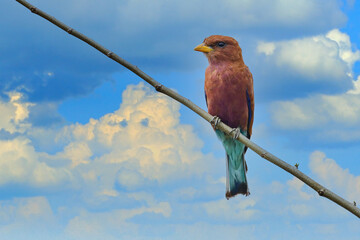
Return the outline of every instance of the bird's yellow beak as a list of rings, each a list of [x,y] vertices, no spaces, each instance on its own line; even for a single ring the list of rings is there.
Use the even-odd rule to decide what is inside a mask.
[[[194,48],[195,51],[199,51],[201,52],[208,53],[214,50],[213,49],[213,48],[210,47],[205,45],[204,43],[203,43],[199,45]]]

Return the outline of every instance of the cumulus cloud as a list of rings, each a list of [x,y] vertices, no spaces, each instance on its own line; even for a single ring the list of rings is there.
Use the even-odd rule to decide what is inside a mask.
[[[0,121],[4,122],[3,130],[12,132],[17,131],[19,135],[15,136],[11,139],[0,140],[0,162],[1,170],[0,185],[4,185],[16,183],[39,187],[63,185],[67,183],[75,187],[85,184],[87,194],[94,196],[118,197],[120,189],[138,190],[159,184],[166,184],[185,178],[202,178],[202,175],[210,170],[209,164],[216,159],[211,155],[201,153],[203,143],[195,134],[191,126],[179,123],[180,116],[179,112],[180,104],[161,94],[152,92],[150,88],[141,83],[137,85],[130,85],[123,93],[123,100],[119,109],[98,119],[91,119],[85,124],[71,124],[60,129],[44,132],[41,128],[33,127],[29,124],[23,125],[28,115],[28,109],[29,103],[22,103],[18,94],[12,94],[8,102],[1,102],[0,106],[9,114],[0,116]],[[41,152],[32,144],[32,139],[42,138],[51,139],[52,144],[58,144],[60,149],[55,152]]]
[[[301,99],[295,99],[291,101],[276,101],[271,104],[269,109],[271,114],[272,123],[281,130],[302,131],[298,137],[305,133],[305,138],[311,139],[313,141],[319,141],[325,143],[345,142],[358,141],[360,138],[360,131],[359,127],[360,117],[360,95],[347,92],[347,93],[336,95],[328,95],[320,94]]]
[[[295,198],[296,199],[308,200],[312,198],[313,196],[302,190],[303,186],[305,185],[304,182],[301,181],[295,177],[292,179],[287,181],[287,186],[288,184],[289,189],[293,195],[291,197]]]
[[[290,68],[297,74],[303,76],[306,81],[338,81],[342,82],[351,80],[345,76],[351,76],[353,63],[360,59],[360,50],[352,50],[352,46],[348,35],[339,31],[337,28],[329,32],[325,35],[318,35],[316,36],[277,42],[260,42],[257,47],[258,53],[264,54],[273,61],[274,61],[277,66],[283,68]]]
[[[71,142],[62,152],[56,154],[59,158],[65,156],[72,161],[72,166],[89,163],[90,157],[93,162],[112,165],[117,169],[117,183],[126,187],[140,186],[149,181],[163,182],[181,178],[187,176],[203,174],[206,169],[205,159],[212,158],[201,153],[202,142],[193,132],[191,126],[180,124],[179,119],[179,112],[180,104],[173,101],[164,95],[151,93],[150,89],[142,83],[136,86],[129,86],[123,94],[123,101],[119,109],[112,113],[107,114],[97,120],[92,118],[87,124],[76,124],[68,126],[58,135],[62,138],[69,138]]]
[[[28,102],[23,102],[23,94],[16,92],[7,92],[8,101],[0,101],[0,112],[2,113],[0,117],[0,130],[3,130],[12,134],[18,132],[23,133],[30,125],[24,121],[28,118],[29,112],[29,107],[35,105]]]
[[[40,188],[51,186],[56,186],[67,183],[72,178],[71,174],[67,169],[61,168],[54,168],[49,166],[40,159],[43,154],[36,151],[29,140],[21,137],[11,140],[0,140],[0,187],[9,184],[19,184],[24,186],[28,185]]]
[[[17,219],[19,224],[30,221],[54,221],[54,217],[53,212],[48,201],[45,197],[31,197],[27,198],[16,198],[12,201],[4,200],[0,201],[0,207],[1,211],[0,220],[3,223],[11,222]]]
[[[360,76],[357,76],[359,77],[355,80],[353,80],[353,89],[351,89],[346,93],[353,94],[360,94]]]
[[[10,200],[0,200],[0,234],[4,237],[15,239],[95,239],[103,238],[110,239],[118,239],[119,236],[128,237],[136,233],[138,229],[138,224],[132,222],[131,220],[136,217],[145,214],[151,214],[165,218],[170,218],[172,210],[170,204],[166,202],[158,202],[154,201],[137,208],[122,208],[111,211],[95,212],[90,212],[84,209],[77,210],[73,208],[69,209],[75,213],[63,225],[62,221],[59,217],[67,210],[62,206],[54,211],[48,199],[43,196],[31,197],[17,198]],[[133,200],[138,200],[139,197],[133,197]]]
[[[259,211],[255,208],[256,202],[255,200],[250,198],[242,199],[238,198],[230,202],[228,200],[224,199],[204,203],[203,206],[205,210],[209,217],[216,219],[222,219],[226,221],[248,221],[256,218]]]
[[[335,124],[339,126],[345,126],[356,127],[360,120],[360,95],[345,93],[338,95],[328,95],[320,94],[301,99],[295,99],[291,101],[277,101],[272,103],[270,109],[273,122],[279,127],[283,129],[313,129],[315,128],[329,126],[329,124]]]
[[[258,53],[262,53],[266,55],[267,56],[271,55],[273,54],[275,49],[276,49],[276,47],[275,43],[271,42],[261,42],[259,43],[258,43],[257,47],[257,51]]]
[[[322,141],[331,142],[335,142],[339,141],[343,142],[356,141],[360,139],[360,129],[358,128],[360,120],[360,96],[358,93],[358,80],[354,82],[354,88],[342,94],[334,95],[318,94],[304,98],[299,98],[289,101],[276,101],[270,104],[270,109],[271,117],[274,125],[281,129],[290,130],[312,130],[311,138]]]
[[[257,60],[250,59],[253,73],[254,71],[255,86],[257,90],[257,96],[262,100],[279,100],[299,98],[304,98],[312,95],[321,93],[326,94],[340,94],[348,91],[354,87],[353,65],[360,60],[360,51],[353,44],[350,39],[349,35],[336,29],[326,32],[328,33],[277,41],[259,41],[255,49]]]
[[[32,212],[43,212],[37,206],[43,202],[46,212],[44,216],[53,218],[53,211],[57,212],[58,217],[66,216],[68,220],[64,235],[71,238],[84,235],[84,231],[99,236],[111,229],[118,231],[115,235],[133,233],[137,225],[127,221],[138,216],[153,214],[168,218],[172,213],[172,207],[168,201],[159,201],[155,193],[160,186],[163,197],[170,190],[169,196],[174,193],[180,182],[187,181],[188,186],[192,181],[209,182],[209,187],[205,186],[206,191],[202,191],[201,197],[213,194],[214,189],[210,190],[212,183],[203,176],[213,171],[215,159],[211,154],[203,154],[201,150],[203,143],[195,134],[191,126],[180,123],[180,104],[140,83],[139,85],[130,85],[123,93],[122,103],[119,109],[98,119],[91,119],[85,124],[76,123],[44,133],[43,129],[26,124],[12,139],[0,140],[0,191],[10,186],[31,189],[31,194],[46,194],[29,205],[23,212],[29,211],[29,220],[36,216]],[[44,134],[54,144],[59,144],[60,151],[52,152],[39,151],[30,139],[43,138]],[[14,120],[18,115],[21,121],[8,121],[7,129],[17,129],[29,114],[17,114],[11,98],[7,101],[2,101],[1,106],[7,106]],[[55,203],[49,208],[48,195],[77,191],[71,198],[62,197],[61,204]],[[192,192],[198,192],[198,183],[194,183]],[[9,222],[9,227],[15,227],[16,220]],[[18,197],[29,192],[16,191]],[[74,198],[76,203],[81,203],[81,208],[74,207]],[[97,214],[90,209],[101,209]],[[19,107],[25,104],[18,100]],[[21,210],[21,206],[12,207]],[[193,197],[199,193],[191,193]],[[7,193],[10,199],[12,193]],[[114,235],[109,234],[109,240]],[[213,183],[218,187],[219,183]],[[10,204],[15,203],[11,199]],[[60,207],[54,209],[54,205]]]
[[[342,219],[346,222],[348,216],[352,217],[347,211],[328,200],[319,196],[317,192],[295,177],[292,177],[285,182],[278,182],[275,177],[271,183],[262,183],[260,186],[261,198],[258,192],[255,193],[257,198],[254,208],[256,212],[259,207],[262,211],[258,212],[263,220],[268,215],[272,220],[276,214],[282,218],[286,216],[291,218],[294,223],[294,219],[312,219],[307,223],[312,224],[321,221],[325,224],[320,224],[316,227],[322,228],[327,224],[322,220],[325,215],[327,220],[331,219],[331,221]],[[353,170],[346,169],[340,166],[340,159],[336,161],[327,157],[325,153],[320,151],[313,151],[309,157],[309,162],[304,159],[304,163],[300,165],[300,170],[304,172],[313,179],[349,201],[359,201],[360,193],[359,189],[360,180],[360,176],[356,175],[357,168],[354,168],[355,174],[350,172]],[[298,223],[298,227],[305,227],[304,221]],[[309,166],[309,173],[304,166],[304,164]],[[339,233],[340,229],[334,228],[333,231]],[[260,204],[267,207],[265,209],[261,209]]]
[[[296,40],[289,42],[275,43],[274,57],[283,64],[293,68],[300,73],[310,74],[306,77],[312,81],[316,81],[320,80],[330,84],[334,80],[342,84],[350,83],[353,87],[349,89],[344,89],[338,94],[313,93],[305,97],[282,101],[275,101],[271,103],[270,108],[271,117],[275,125],[281,129],[296,130],[317,129],[312,135],[319,139],[329,138],[333,139],[337,137],[338,140],[347,141],[357,139],[359,135],[356,130],[360,120],[360,111],[359,78],[353,81],[353,74],[352,70],[354,63],[360,60],[360,51],[353,48],[352,44],[348,35],[335,29],[322,36],[318,36],[311,38]],[[318,75],[325,75],[339,76],[335,78],[312,78]],[[276,47],[288,57],[282,58],[280,53],[276,56]],[[265,49],[260,43],[258,51],[267,54]],[[315,57],[310,58],[310,53]],[[308,48],[308,44],[313,46]],[[295,53],[296,49],[300,51]]]
[[[76,239],[97,239],[101,238],[112,239],[117,239],[116,236],[123,236],[127,238],[134,234],[138,230],[138,225],[127,220],[146,213],[162,215],[164,217],[169,217],[171,213],[171,206],[166,202],[161,202],[152,206],[133,209],[127,209],[115,210],[110,212],[92,213],[84,211],[78,216],[70,220],[65,230],[65,233],[68,237]]]
[[[357,176],[351,173],[349,169],[344,169],[334,160],[326,157],[325,153],[320,151],[316,151],[311,154],[310,159],[309,165],[312,172],[327,186],[340,194],[344,194],[349,201],[354,200],[360,200],[360,176]]]
[[[43,154],[36,151],[30,140],[24,136],[31,125],[26,121],[29,115],[29,106],[35,105],[34,104],[22,101],[22,94],[17,92],[10,92],[8,95],[8,101],[0,101],[0,111],[3,113],[0,117],[0,130],[9,134],[14,137],[0,139],[0,185],[15,184],[21,184],[30,185],[36,187],[42,187],[51,186],[66,182],[71,178],[71,174],[66,169],[58,168],[60,169],[52,168],[40,160]]]
[[[2,237],[14,239],[46,239],[44,238],[60,239],[55,236],[59,229],[57,220],[48,200],[46,197],[39,196],[35,197],[16,198],[9,200],[0,200],[0,224],[1,222],[0,233]]]
[[[360,51],[358,50],[353,50],[353,47],[349,37],[350,36],[345,33],[343,33],[337,29],[334,29],[326,34],[326,37],[336,42],[339,47],[339,55],[342,60],[348,64],[349,69],[350,69],[354,66],[353,65],[355,62],[360,60]],[[351,73],[348,74],[352,75]]]

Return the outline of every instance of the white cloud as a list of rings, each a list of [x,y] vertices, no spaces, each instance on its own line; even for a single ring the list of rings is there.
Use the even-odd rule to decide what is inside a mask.
[[[298,39],[275,42],[260,42],[257,47],[258,53],[264,54],[273,61],[280,67],[289,68],[299,75],[307,78],[307,80],[315,82],[320,81],[348,81],[349,79],[344,78],[345,74],[351,77],[353,64],[360,59],[360,50],[352,50],[352,46],[348,35],[339,31],[337,28],[329,32],[325,35],[320,35]]]
[[[315,134],[314,133],[314,138],[318,140],[329,142],[345,142],[349,143],[353,141],[358,141],[360,138],[360,129],[356,128],[353,128],[349,127],[351,128],[339,129],[341,128],[337,129],[336,128],[325,130],[327,129],[322,130]]]
[[[360,76],[358,76],[357,80],[354,80],[353,83],[353,89],[350,90],[346,93],[353,94],[360,94]]]
[[[209,217],[216,219],[223,219],[226,221],[247,221],[256,218],[256,216],[260,212],[253,207],[257,204],[255,200],[251,198],[240,198],[228,200],[224,199],[208,202],[204,203],[203,206],[205,210]]]
[[[108,236],[110,240],[114,235],[105,233],[110,229],[116,231],[115,235],[133,233],[138,226],[126,220],[145,214],[156,214],[166,218],[170,217],[172,213],[171,205],[165,201],[159,201],[154,195],[149,193],[149,188],[160,185],[166,189],[175,181],[186,179],[201,179],[203,174],[210,171],[215,158],[211,155],[206,155],[201,152],[203,144],[195,134],[191,126],[180,124],[179,104],[173,101],[164,95],[154,92],[142,83],[136,86],[130,85],[123,93],[122,104],[117,111],[105,115],[99,119],[91,119],[85,124],[72,124],[60,129],[53,129],[45,134],[47,139],[51,139],[54,144],[59,143],[60,151],[53,153],[38,151],[30,139],[43,138],[44,134],[43,130],[27,125],[22,128],[24,133],[7,140],[0,140],[0,187],[16,184],[22,187],[36,187],[46,194],[62,187],[75,189],[78,193],[73,196],[82,206],[81,214],[77,208],[72,209],[73,203],[68,206],[68,198],[61,203],[57,215],[65,214],[67,218],[71,217],[66,226],[65,235],[70,238],[84,237],[86,232],[90,238]],[[29,207],[13,206],[20,211],[28,215],[30,220],[38,213],[42,214],[37,205],[28,203]],[[87,207],[102,209],[109,204],[115,202],[131,203],[131,206],[113,208],[109,207],[97,213],[90,212]],[[45,197],[41,197],[36,203],[47,202],[43,204],[48,211],[43,214],[51,218],[53,214]],[[193,197],[198,192],[196,188],[188,192],[189,197]],[[13,129],[17,128],[21,121],[13,122]],[[0,102],[4,106],[13,106],[10,102]],[[9,227],[17,227],[13,220]],[[15,117],[16,107],[12,107],[12,112]],[[24,115],[21,120],[25,122],[28,115]],[[6,236],[12,236],[9,229]]]
[[[302,190],[302,189],[305,184],[305,183],[299,180],[299,179],[295,177],[290,180],[287,181],[287,184],[291,193],[291,197],[298,200],[306,200],[304,201],[310,200],[313,196],[310,194],[309,194]]]
[[[202,142],[193,132],[191,126],[179,124],[179,109],[180,105],[162,94],[153,93],[142,83],[136,86],[129,86],[123,94],[123,101],[119,109],[113,113],[107,114],[98,120],[92,119],[86,124],[77,124],[66,127],[60,136],[71,139],[71,143],[57,156],[65,155],[76,165],[89,163],[89,158],[96,154],[95,162],[112,165],[118,170],[117,180],[119,184],[129,187],[140,186],[146,182],[154,180],[163,182],[193,175],[203,174],[206,169],[205,158],[212,158],[201,153]]]
[[[46,197],[38,196],[40,197],[15,198],[8,200],[0,200],[0,234],[2,238],[11,239],[60,239],[55,235],[58,231],[58,223],[55,215],[51,208],[49,201]]]
[[[25,129],[30,127],[29,123],[24,122],[25,119],[28,118],[29,112],[28,108],[34,104],[27,102],[22,102],[23,98],[22,94],[17,92],[8,92],[7,94],[9,98],[9,102],[4,102],[0,101],[0,113],[1,111],[0,120],[0,130],[4,130],[12,134],[16,132],[24,133]]]
[[[269,191],[270,190],[272,194],[280,194],[284,192],[284,186],[281,182],[275,181],[271,182],[271,183],[269,187]]]
[[[30,105],[21,103],[20,97],[10,98],[10,102],[1,102],[1,106],[5,106],[12,114],[12,120],[7,116],[9,125],[6,129],[17,129],[20,124],[23,130],[24,134],[8,140],[0,140],[0,185],[15,183],[30,185],[37,187],[56,186],[70,183],[75,189],[85,183],[85,195],[97,198],[101,201],[114,197],[120,197],[116,186],[123,188],[135,190],[159,183],[166,184],[185,178],[200,177],[211,169],[211,164],[216,159],[211,155],[206,155],[201,152],[203,143],[195,134],[191,126],[179,123],[180,116],[179,112],[180,104],[161,94],[153,92],[141,82],[138,86],[130,85],[123,93],[123,100],[119,109],[98,119],[91,119],[85,124],[73,124],[57,130],[48,131],[45,135],[53,135],[52,143],[63,147],[56,153],[39,152],[29,139],[44,138],[43,130],[26,125],[21,125],[30,114],[24,106]],[[16,110],[22,109],[16,116]],[[14,102],[19,105],[14,106]],[[46,136],[50,140],[51,136]]]
[[[49,187],[70,182],[76,190],[76,194],[63,202],[58,200],[49,201],[46,197],[29,198],[16,205],[16,200],[9,200],[8,203],[0,202],[0,221],[8,223],[0,228],[1,236],[13,236],[14,229],[25,228],[51,236],[54,228],[59,239],[116,239],[120,237],[126,239],[143,238],[142,231],[152,229],[152,236],[156,236],[155,230],[159,225],[180,233],[178,221],[188,221],[201,227],[200,221],[219,235],[228,229],[235,222],[245,222],[244,231],[251,235],[260,228],[266,230],[270,225],[267,216],[271,215],[272,222],[274,215],[280,216],[282,223],[290,216],[299,219],[316,216],[327,211],[315,203],[319,201],[306,191],[304,184],[295,179],[290,179],[285,185],[275,180],[270,184],[264,184],[265,194],[261,191],[247,198],[241,196],[227,201],[223,196],[224,178],[206,179],[206,186],[200,186],[193,182],[193,177],[200,178],[217,165],[213,164],[214,157],[201,153],[202,143],[189,126],[181,124],[179,120],[179,106],[165,96],[153,92],[142,84],[130,86],[124,91],[122,104],[118,110],[99,119],[92,119],[86,124],[73,124],[57,131],[57,141],[68,143],[57,153],[38,152],[26,135],[9,140],[1,140],[0,149],[0,186],[15,182],[26,186]],[[171,219],[172,223],[161,224],[149,222],[145,224],[136,220],[156,215],[155,219]],[[153,192],[153,185],[164,187],[162,199]],[[44,233],[39,230],[44,227],[44,223],[52,223],[51,233]],[[353,179],[345,176],[341,184],[348,184]],[[223,225],[211,225],[208,221],[223,221]],[[194,232],[185,233],[191,236],[196,236],[196,232],[184,226]],[[177,180],[171,187],[170,193],[167,186]],[[255,239],[263,239],[263,236],[256,235]],[[33,222],[43,222],[34,227]],[[82,207],[73,206],[74,201]],[[31,134],[38,130],[32,127]],[[61,206],[54,208],[50,203]],[[327,175],[333,171],[325,171]],[[182,180],[191,180],[186,183]],[[300,228],[305,226],[299,223]],[[30,230],[23,233],[29,234]]]
[[[275,47],[276,49],[275,43],[271,42],[260,42],[257,47],[257,52],[262,53],[264,53],[266,55],[272,55],[274,53]]]
[[[134,239],[129,236],[136,234],[140,226],[130,220],[133,218],[145,214],[152,214],[160,216],[167,219],[171,216],[172,209],[168,202],[159,202],[150,199],[153,197],[144,194],[129,194],[133,200],[140,201],[145,199],[147,203],[142,206],[135,208],[130,208],[110,209],[112,211],[90,212],[82,208],[78,210],[72,206],[60,207],[54,212],[48,199],[42,196],[36,197],[20,198],[16,198],[9,200],[0,200],[0,233],[2,237],[13,239],[100,239],[104,238],[109,239],[116,239],[120,236],[130,239]],[[72,212],[71,217],[67,216],[68,220],[60,218],[67,208]]]
[[[311,205],[307,204],[292,204],[287,207],[294,215],[302,217],[311,215],[313,214],[312,210],[313,210]]]
[[[345,33],[340,32],[338,29],[334,29],[326,34],[326,38],[330,39],[334,41],[338,44],[339,50],[339,55],[342,60],[348,64],[350,70],[355,62],[360,60],[360,51],[358,50],[354,50],[353,52],[352,46],[349,35]]]
[[[356,176],[350,173],[349,169],[344,169],[336,163],[336,161],[332,159],[326,157],[325,153],[318,151],[311,153],[309,166],[311,170],[321,181],[327,187],[341,195],[344,194],[346,198],[350,201],[359,201],[360,197],[360,176]]]
[[[72,179],[71,173],[67,169],[61,168],[54,168],[49,166],[45,163],[40,161],[40,159],[43,154],[37,152],[31,144],[30,140],[20,137],[12,140],[0,140],[0,185],[13,184],[11,183],[26,185],[30,184],[31,186],[38,187],[44,187],[57,185],[61,183],[64,184]]]
[[[104,238],[109,239],[119,239],[115,236],[122,236],[130,239],[138,230],[138,225],[129,221],[131,218],[147,213],[159,214],[166,218],[170,216],[172,210],[168,202],[160,202],[151,206],[132,209],[124,209],[114,210],[110,212],[93,213],[84,211],[79,215],[70,220],[65,229],[65,236],[76,239],[100,239]]]
[[[334,95],[324,94],[311,95],[304,98],[300,98],[284,101],[278,101],[271,103],[270,108],[271,117],[275,125],[283,129],[312,129],[317,128],[318,132],[322,129],[327,128],[329,132],[318,134],[320,139],[321,135],[328,134],[332,131],[337,130],[337,134],[341,135],[340,128],[333,129],[331,126],[335,125],[345,127],[357,127],[360,121],[360,107],[359,82],[360,76],[357,80],[352,80],[353,88],[343,93]],[[273,54],[278,63],[291,66],[301,74],[306,74],[315,81],[321,75],[325,76],[329,75],[334,76],[338,75],[341,78],[322,78],[320,79],[330,82],[334,80],[346,82],[353,77],[352,68],[354,63],[360,60],[360,51],[352,48],[352,44],[348,35],[339,31],[338,29],[334,29],[323,36],[319,36],[286,42],[275,43],[276,47],[281,49],[279,53]],[[352,136],[348,139],[354,139]]]
[[[304,98],[295,99],[291,101],[277,101],[272,103],[270,109],[272,120],[277,126],[283,129],[306,129],[320,127],[325,127],[332,123],[339,124],[342,126],[348,126],[357,127],[360,121],[360,95],[345,93],[344,94],[334,95],[328,95],[320,94]]]
[[[70,166],[68,167],[73,168],[81,164],[86,164],[90,162],[90,159],[93,155],[92,151],[86,142],[71,142],[67,145],[66,145],[62,151],[57,153],[53,155],[51,154],[43,153],[42,156],[44,158],[49,162],[57,162],[66,161],[71,162]]]
[[[16,219],[20,222],[32,221],[36,220],[45,221],[54,221],[54,218],[52,210],[48,201],[45,197],[31,197],[27,198],[16,198],[11,201],[4,200],[0,201],[0,207],[1,211],[0,220],[2,222],[12,221]]]

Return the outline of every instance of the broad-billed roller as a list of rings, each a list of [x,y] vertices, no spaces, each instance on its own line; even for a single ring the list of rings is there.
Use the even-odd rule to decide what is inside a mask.
[[[216,124],[220,120],[229,126],[233,128],[236,134],[242,134],[248,138],[251,136],[254,116],[254,102],[253,79],[252,75],[249,69],[245,64],[242,55],[242,51],[237,41],[232,37],[217,35],[213,35],[204,39],[202,44],[198,45],[194,50],[205,53],[210,65],[206,68],[205,75],[205,98],[209,114],[216,116],[213,122],[213,126],[218,137],[221,140],[226,152],[226,166],[227,170],[226,185],[226,198],[228,199],[240,193],[247,196],[250,194],[246,177],[247,165],[244,158],[247,147],[239,141],[217,129]]]

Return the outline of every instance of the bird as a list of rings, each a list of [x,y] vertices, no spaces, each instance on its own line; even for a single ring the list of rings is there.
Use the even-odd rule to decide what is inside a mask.
[[[252,127],[254,119],[254,98],[253,77],[247,65],[245,65],[242,54],[242,50],[237,41],[233,37],[218,35],[213,35],[204,39],[203,43],[195,47],[194,50],[204,53],[208,60],[209,64],[205,71],[205,82],[204,87],[206,104],[208,109],[208,113],[215,116],[211,122],[217,136],[221,141],[225,149],[226,155],[226,191],[225,195],[226,199],[236,196],[237,194],[250,195],[246,174],[247,170],[247,166],[244,156],[247,150],[247,146],[235,139],[241,134],[250,139],[252,132]],[[230,136],[216,128],[220,120],[235,131],[235,137]]]

